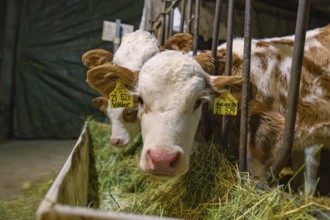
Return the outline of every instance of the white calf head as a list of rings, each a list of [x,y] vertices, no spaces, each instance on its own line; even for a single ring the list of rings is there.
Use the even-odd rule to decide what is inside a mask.
[[[201,105],[204,101],[207,95],[205,75],[200,65],[194,60],[186,54],[174,51],[166,51],[151,58],[142,68],[139,77],[137,91],[139,102],[139,116],[141,123],[143,142],[143,149],[140,162],[140,167],[144,170],[153,174],[158,175],[173,176],[184,173],[188,169],[189,159],[192,149],[194,138],[201,115]]]
[[[139,133],[140,129],[140,123],[137,117],[137,110],[129,108],[113,108],[115,109],[110,108],[110,104],[108,104],[107,111],[108,118],[111,120],[112,130],[110,140],[111,144],[115,146],[126,146],[132,138],[133,138]]]
[[[158,43],[157,39],[147,31],[138,30],[132,33],[124,35],[120,46],[116,52],[113,59],[113,64],[120,66],[130,69],[132,71],[140,71],[142,65],[150,58],[159,52]],[[110,120],[112,125],[112,129],[110,141],[112,145],[119,146],[124,146],[128,144],[131,138],[135,137],[139,133],[140,129],[140,125],[137,119],[137,112],[129,109],[122,108],[113,109],[109,107],[107,109],[107,114]]]

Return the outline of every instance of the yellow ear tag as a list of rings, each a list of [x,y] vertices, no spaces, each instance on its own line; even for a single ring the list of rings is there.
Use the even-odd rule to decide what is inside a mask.
[[[115,89],[109,94],[110,106],[110,108],[118,108],[133,107],[134,104],[133,97],[130,93],[130,92],[125,86],[123,83],[117,82],[116,85]]]
[[[229,90],[224,90],[220,95],[220,97],[216,98],[214,102],[214,109],[213,113],[215,114],[224,115],[237,115],[238,107],[238,103],[236,99],[234,98]]]

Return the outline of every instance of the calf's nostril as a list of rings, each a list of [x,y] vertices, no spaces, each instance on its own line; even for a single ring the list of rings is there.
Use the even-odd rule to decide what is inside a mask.
[[[178,165],[179,157],[180,153],[178,152],[171,153],[154,150],[149,150],[147,153],[152,163],[156,170],[160,171],[161,170],[163,171],[170,170],[176,167],[177,163]]]
[[[110,141],[112,145],[120,145],[121,140],[118,138],[112,138]]]

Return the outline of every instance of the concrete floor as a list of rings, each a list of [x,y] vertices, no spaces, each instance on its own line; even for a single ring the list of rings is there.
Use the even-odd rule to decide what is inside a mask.
[[[23,189],[28,187],[35,182],[45,181],[56,175],[60,170],[64,164],[74,145],[77,140],[28,140],[30,141],[22,140],[12,140],[8,141],[4,141],[0,142],[0,200],[8,200],[13,196],[17,195],[22,192]]]

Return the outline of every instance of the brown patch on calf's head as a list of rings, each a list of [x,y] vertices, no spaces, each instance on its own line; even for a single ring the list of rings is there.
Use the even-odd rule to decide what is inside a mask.
[[[98,107],[100,111],[101,111],[106,114],[106,110],[108,105],[108,98],[104,97],[100,96],[102,97],[97,97],[92,100],[92,103]]]
[[[205,72],[210,74],[214,73],[215,69],[214,63],[214,59],[212,58],[211,54],[207,53],[202,53],[198,55],[195,55],[193,58],[200,64],[202,68]]]
[[[99,66],[92,69],[87,72],[87,83],[93,88],[105,97],[108,97],[115,87],[117,81],[118,81],[130,87],[133,87],[135,82],[136,82],[138,74],[133,72],[126,68],[118,66],[115,66],[111,64],[105,64],[100,66]]]
[[[162,50],[166,50],[164,49],[170,50],[174,50],[188,52],[192,49],[193,43],[193,36],[190,34],[184,33],[180,33],[172,36],[165,42],[164,46],[159,49]]]
[[[138,111],[133,109],[125,108],[122,114],[123,118],[125,122],[129,122],[131,123],[136,121],[137,119],[137,117]]]
[[[91,69],[97,66],[103,65],[103,64],[108,62],[112,62],[113,58],[113,54],[109,51],[102,49],[95,49],[85,52],[82,56],[82,61],[85,66],[89,69]]]

